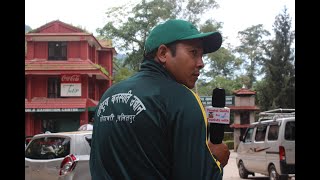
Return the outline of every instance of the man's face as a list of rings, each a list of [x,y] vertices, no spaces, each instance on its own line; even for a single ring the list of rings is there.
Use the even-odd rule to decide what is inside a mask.
[[[193,39],[195,40],[189,40],[181,41],[176,44],[176,54],[173,58],[171,51],[169,51],[168,56],[168,58],[166,58],[165,68],[175,77],[176,81],[187,86],[187,87],[191,89],[194,88],[196,82],[200,73],[200,68],[201,70],[204,66],[203,61],[202,59],[203,53],[202,41],[198,39]]]

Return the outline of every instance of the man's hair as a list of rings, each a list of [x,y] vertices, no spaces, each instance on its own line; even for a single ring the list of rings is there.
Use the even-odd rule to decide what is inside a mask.
[[[167,44],[164,45],[167,46],[170,50],[172,54],[173,58],[176,54],[176,45],[178,41],[177,41]],[[157,47],[156,49],[155,49],[152,51],[146,54],[144,54],[144,59],[154,59],[156,55],[156,53],[158,49]]]

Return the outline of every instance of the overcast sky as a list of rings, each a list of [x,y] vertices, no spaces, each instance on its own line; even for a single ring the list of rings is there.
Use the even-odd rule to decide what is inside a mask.
[[[63,22],[84,28],[95,35],[96,35],[96,28],[102,28],[106,23],[105,21],[106,17],[105,13],[107,8],[120,5],[129,1],[129,0],[25,0],[25,24],[30,26],[33,29],[37,28],[51,21],[58,19]],[[234,46],[238,44],[237,33],[253,25],[263,24],[264,28],[272,33],[272,26],[275,20],[276,15],[282,12],[285,5],[288,10],[288,12],[292,19],[292,30],[295,30],[295,0],[216,0],[220,7],[212,15],[216,21],[223,22],[223,27],[222,31],[223,35],[229,38],[225,41],[230,43]],[[135,2],[140,0],[130,0]]]

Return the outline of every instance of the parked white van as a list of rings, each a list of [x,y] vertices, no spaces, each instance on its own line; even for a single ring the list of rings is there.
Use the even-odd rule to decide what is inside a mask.
[[[259,115],[259,121],[251,124],[247,129],[243,137],[240,137],[240,143],[237,149],[237,155],[236,160],[239,172],[239,176],[243,179],[247,179],[249,174],[254,175],[255,172],[269,176],[270,180],[280,180],[285,179],[287,180],[295,176],[295,109],[275,109],[269,111],[261,112]]]

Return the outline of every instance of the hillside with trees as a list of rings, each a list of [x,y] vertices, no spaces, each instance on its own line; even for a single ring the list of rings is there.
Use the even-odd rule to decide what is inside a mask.
[[[25,26],[25,33],[29,32],[29,31],[33,29],[29,26],[27,25],[25,25]]]

